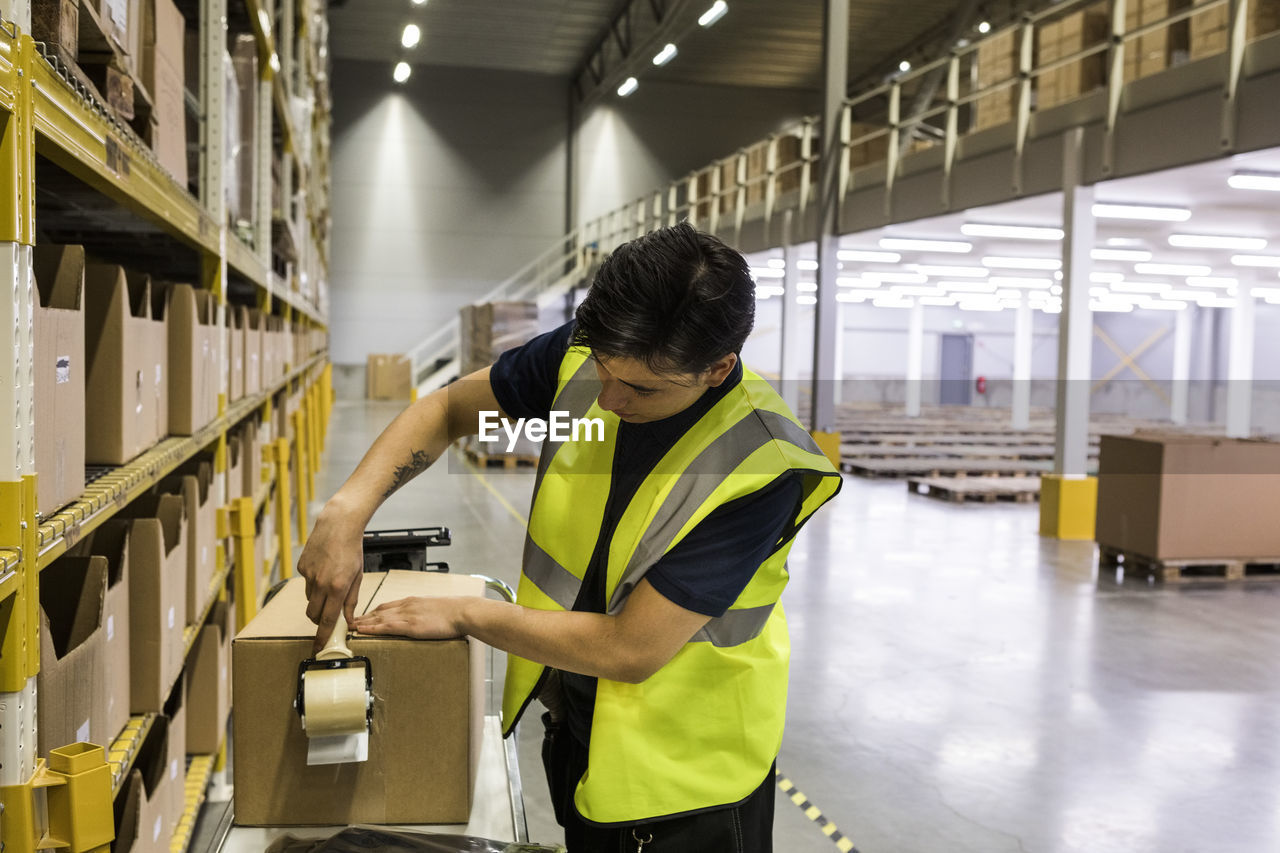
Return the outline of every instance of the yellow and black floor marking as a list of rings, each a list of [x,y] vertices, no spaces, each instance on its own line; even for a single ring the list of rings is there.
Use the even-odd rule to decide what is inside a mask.
[[[810,802],[804,793],[796,789],[793,783],[784,775],[777,773],[777,785],[804,813],[808,818],[816,823],[821,831],[833,841],[838,849],[844,853],[858,853],[852,841],[840,833],[836,826],[824,816],[818,807]]]

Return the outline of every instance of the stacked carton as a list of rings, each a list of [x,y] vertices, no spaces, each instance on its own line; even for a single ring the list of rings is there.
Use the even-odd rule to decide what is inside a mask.
[[[1159,29],[1146,35],[1125,41],[1124,78],[1125,83],[1161,72],[1174,63],[1176,57],[1186,55],[1187,28],[1184,24]],[[1176,0],[1132,0],[1126,7],[1126,32],[1161,21],[1169,16],[1178,4]]]
[[[463,376],[490,365],[505,351],[523,344],[539,333],[537,303],[530,301],[506,301],[502,302],[479,303],[462,307],[460,314],[460,337],[461,371]]]
[[[1106,3],[1099,3],[1038,27],[1038,65],[1043,66],[1107,41],[1109,32],[1109,15]],[[1101,52],[1043,73],[1037,79],[1037,109],[1044,109],[1073,100],[1106,84],[1107,53]]]
[[[976,65],[974,75],[975,88],[982,89],[1017,78],[1019,66],[1019,47],[1018,30],[1010,28],[987,38],[978,45],[976,52]],[[971,129],[975,131],[1007,123],[1014,119],[1018,94],[1018,86],[1011,86],[971,101],[972,118]]]
[[[403,355],[369,354],[366,373],[368,399],[377,400],[410,400],[412,393],[412,365],[410,359]]]
[[[848,153],[850,168],[857,168],[886,160],[887,156],[889,137],[887,133],[850,146]],[[867,135],[882,128],[876,125],[854,122],[851,126],[850,140],[854,140]]]
[[[1227,6],[1217,6],[1194,15],[1190,20],[1190,58],[1195,59],[1227,51],[1229,23],[1229,10]],[[1251,0],[1248,10],[1247,39],[1251,41],[1280,30],[1280,0]],[[1194,5],[1201,5],[1208,0],[1198,0]]]

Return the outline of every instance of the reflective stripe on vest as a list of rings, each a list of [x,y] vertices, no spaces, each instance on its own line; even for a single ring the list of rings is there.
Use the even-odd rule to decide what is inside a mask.
[[[723,615],[708,622],[664,667],[640,685],[598,679],[587,771],[574,794],[577,808],[586,819],[599,823],[620,823],[726,805],[742,800],[761,783],[781,744],[789,647],[780,596],[787,577],[785,562],[795,530],[839,488],[839,476],[767,383],[745,369],[743,379],[687,430],[646,476],[622,512],[607,550],[605,594],[609,613],[617,614],[647,571],[717,507],[760,490],[791,471],[803,474],[804,496],[778,548],[760,565],[736,601]],[[596,405],[600,386],[588,351],[572,347],[562,362],[554,409],[576,417],[600,417],[606,422],[605,442],[544,443],[531,511],[518,599],[522,605],[543,609],[569,609],[574,603],[596,544],[609,491],[618,419]],[[510,655],[503,709],[505,728],[510,732],[540,679],[544,667]]]

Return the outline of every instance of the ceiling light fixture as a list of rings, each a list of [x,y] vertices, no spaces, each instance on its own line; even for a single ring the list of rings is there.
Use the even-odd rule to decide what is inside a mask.
[[[1031,258],[988,256],[981,259],[984,266],[994,268],[1041,270],[1058,270],[1063,263],[1057,258]]]
[[[785,269],[785,260],[781,258],[770,258],[767,262],[767,267],[775,269]]]
[[[410,0],[414,6],[421,6],[426,4],[429,0]]]
[[[1228,185],[1233,188],[1239,189],[1273,191],[1280,192],[1280,174],[1263,172],[1242,171],[1235,173],[1228,178]]]
[[[1178,222],[1185,221],[1191,217],[1190,209],[1176,207],[1098,202],[1092,205],[1092,212],[1095,217],[1157,221],[1171,221]]]
[[[1091,301],[1090,308],[1093,312],[1120,313],[1133,312],[1134,306],[1130,303],[1105,302],[1100,301]]]
[[[404,83],[410,77],[411,71],[410,65],[407,62],[401,61],[395,65],[393,72],[393,79],[398,83]]]
[[[1053,285],[1052,280],[1045,278],[1023,277],[994,276],[987,280],[996,287],[1010,287],[1049,290]]]
[[[1262,250],[1267,244],[1267,240],[1263,238],[1213,235],[1173,234],[1168,237],[1169,245],[1184,248],[1213,248],[1247,250]]]
[[[617,93],[619,97],[626,97],[635,92],[638,87],[638,80],[634,77],[629,77],[617,88]]]
[[[1207,276],[1212,272],[1212,268],[1207,265],[1156,263],[1139,263],[1134,266],[1136,272],[1141,275],[1150,275],[1159,276],[1163,275],[1191,277],[1196,276]]]
[[[912,65],[910,61],[906,60],[902,60],[898,66],[899,71],[903,73],[910,71]]]
[[[796,302],[801,305],[807,305],[809,306],[817,304],[817,297],[810,295],[801,295],[796,297]]]
[[[915,264],[911,268],[920,273],[932,276],[967,278],[984,278],[990,273],[986,268],[969,266],[952,266]]]
[[[1147,309],[1158,310],[1172,310],[1177,311],[1186,309],[1188,306],[1186,302],[1173,300],[1147,299],[1141,302],[1140,306]]]
[[[1124,274],[1117,272],[1091,272],[1089,281],[1106,283],[1120,281],[1124,280]]]
[[[799,282],[796,286],[798,292],[803,293],[812,293],[817,292],[818,288],[817,284],[813,282]]]
[[[881,248],[892,250],[919,251],[928,251],[946,253],[957,253],[962,254],[971,252],[973,247],[970,242],[904,238],[883,238],[878,241]]]
[[[1017,239],[1040,240],[1061,240],[1064,235],[1063,229],[1052,227],[988,224],[979,223],[964,223],[961,227],[961,233],[967,236],[978,236]]]
[[[989,282],[965,281],[942,281],[937,283],[938,286],[949,292],[966,293],[994,293],[997,289],[997,285]]]
[[[818,261],[813,259],[802,259],[797,261],[796,268],[803,271],[816,271],[819,267]]]
[[[977,31],[981,34],[986,34],[990,32],[992,28],[990,22],[984,20],[977,25]]]
[[[659,66],[664,65],[677,56],[678,52],[676,45],[672,43],[667,43],[659,53],[654,56],[652,61],[654,65]]]
[[[725,0],[717,0],[710,8],[699,17],[698,22],[700,26],[707,27],[711,26],[727,13],[728,6]]]
[[[880,263],[897,263],[902,258],[898,252],[877,251],[873,250],[851,249],[853,250],[839,250],[837,256],[839,261],[858,261]]]
[[[1280,256],[1246,255],[1234,255],[1231,259],[1232,264],[1236,266],[1249,267],[1280,268]]]
[[[922,284],[928,281],[928,276],[920,273],[908,272],[880,271],[869,271],[863,271],[862,278],[866,281],[888,282],[899,283]]]
[[[404,48],[414,48],[420,43],[421,31],[418,25],[411,23],[405,26],[402,34],[401,43]]]
[[[1143,262],[1151,260],[1152,256],[1151,251],[1128,249],[1092,249],[1091,254],[1091,259],[1098,260],[1133,261]]]
[[[851,291],[843,291],[836,294],[836,300],[843,303],[860,303],[866,301],[868,297],[857,292]]]
[[[1197,276],[1187,278],[1187,284],[1191,286],[1212,288],[1219,289],[1229,289],[1238,286],[1238,279],[1231,277],[1203,277]]]
[[[836,283],[838,287],[875,287],[878,283],[873,281],[865,282],[860,277],[838,277]]]
[[[1111,291],[1115,293],[1140,294],[1155,294],[1162,293],[1170,289],[1170,285],[1141,282],[1118,282],[1111,285]]]
[[[762,268],[750,268],[749,271],[752,277],[757,279],[764,278],[785,278],[785,270],[770,266]]]

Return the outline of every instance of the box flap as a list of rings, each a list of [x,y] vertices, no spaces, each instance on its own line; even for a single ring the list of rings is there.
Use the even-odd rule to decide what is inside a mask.
[[[373,608],[385,603],[408,597],[422,596],[445,597],[472,596],[483,597],[485,593],[484,581],[471,575],[398,570],[388,571],[369,607]]]
[[[51,641],[57,657],[62,658],[92,636],[100,627],[107,584],[108,562],[104,556],[65,557],[55,562],[42,573],[40,594],[42,611],[46,615],[47,623],[42,618],[42,628]]]
[[[43,245],[35,247],[33,260],[34,272],[41,307],[47,309],[80,310],[84,283],[85,265],[84,247],[77,245]]]
[[[282,638],[309,638],[316,634],[316,626],[306,616],[305,580],[299,576],[290,579],[235,638],[236,642],[253,639]],[[362,578],[356,612],[363,613],[376,593],[382,580],[378,575],[370,574]]]

